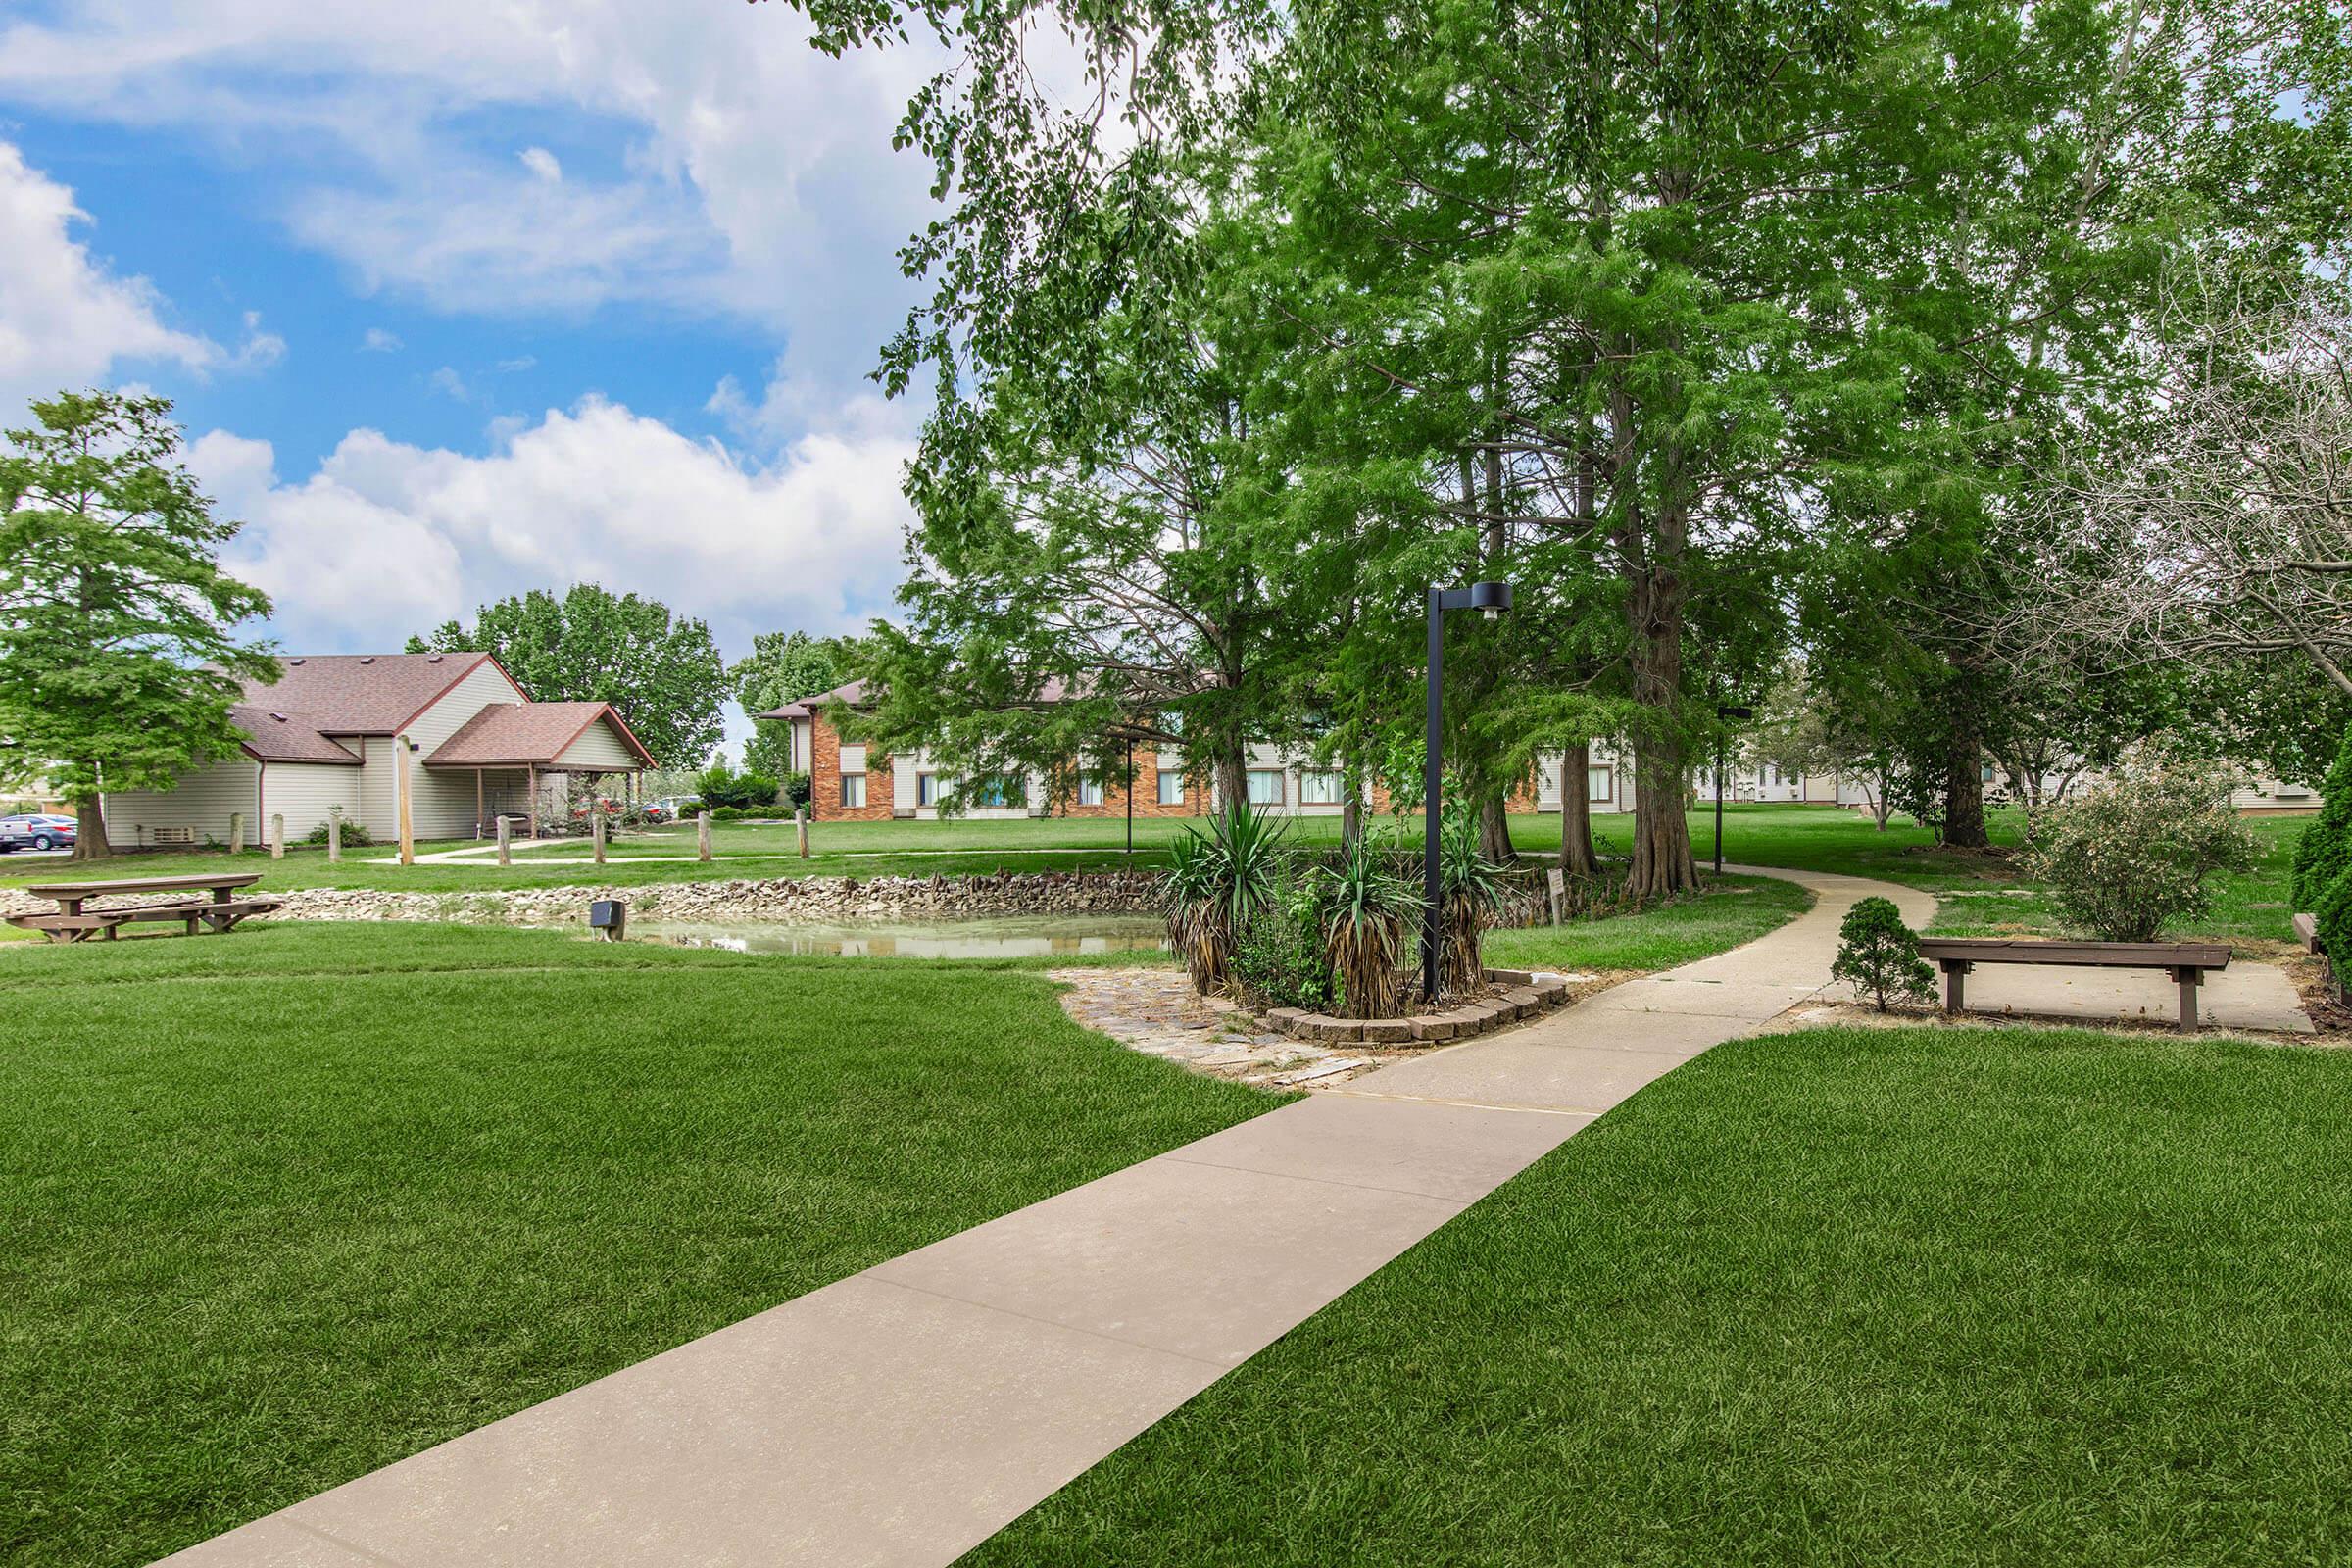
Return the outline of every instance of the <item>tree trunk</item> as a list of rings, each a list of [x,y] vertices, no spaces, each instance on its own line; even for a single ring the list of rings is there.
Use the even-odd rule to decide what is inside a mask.
[[[1982,749],[1973,717],[1964,711],[1954,719],[1947,758],[1946,798],[1944,816],[1944,843],[1949,847],[1978,849],[1989,847],[1984,814],[1982,770]]]
[[[1247,774],[1246,756],[1241,748],[1220,746],[1212,763],[1212,775],[1219,810],[1229,809],[1234,803],[1247,799]]]
[[[1506,796],[1495,793],[1480,802],[1480,852],[1483,858],[1495,864],[1507,866],[1515,861],[1516,852],[1511,842],[1508,823]]]
[[[69,858],[77,861],[111,858],[113,852],[108,838],[101,795],[94,791],[83,793],[76,797],[77,817],[75,842]]]
[[[1655,716],[1635,737],[1637,796],[1628,893],[1637,898],[1662,897],[1697,890],[1699,880],[1689,838],[1686,810],[1687,767],[1679,719],[1684,588],[1672,569],[1654,564],[1634,572],[1628,609],[1633,630],[1632,682],[1634,700]],[[1661,517],[1661,555],[1668,555],[1667,540],[1679,547],[1681,535]]]
[[[1344,846],[1352,847],[1361,839],[1363,831],[1363,791],[1361,779],[1351,767],[1343,773],[1345,790],[1342,818],[1342,841]]]
[[[1589,877],[1598,875],[1599,866],[1591,832],[1589,785],[1590,750],[1588,742],[1579,742],[1564,751],[1561,765],[1562,839],[1558,864],[1563,876]]]

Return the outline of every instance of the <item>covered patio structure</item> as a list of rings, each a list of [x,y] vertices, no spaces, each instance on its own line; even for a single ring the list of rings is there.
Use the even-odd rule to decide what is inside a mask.
[[[485,707],[423,760],[423,770],[434,789],[471,790],[475,838],[491,837],[500,816],[527,816],[531,838],[540,835],[542,779],[553,774],[586,775],[599,798],[611,787],[604,781],[618,775],[624,799],[634,805],[638,776],[656,763],[612,705],[595,702],[554,702]]]

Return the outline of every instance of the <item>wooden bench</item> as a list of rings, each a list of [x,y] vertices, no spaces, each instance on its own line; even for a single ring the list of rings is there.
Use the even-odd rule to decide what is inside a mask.
[[[2292,923],[2296,938],[2310,952],[2316,954],[2322,952],[2317,929],[2316,915],[2311,913],[2298,913],[2293,916]]]
[[[244,872],[176,877],[129,878],[99,882],[46,884],[29,887],[28,893],[55,901],[57,909],[8,915],[7,922],[20,928],[37,931],[49,940],[62,943],[116,938],[122,925],[146,922],[178,923],[189,937],[203,930],[222,935],[247,918],[279,910],[283,903],[270,898],[238,898],[236,892],[260,880],[260,873]],[[204,891],[210,896],[202,899],[184,898],[154,903],[93,906],[95,901],[119,896]]]
[[[2197,1028],[2196,993],[2204,973],[2228,968],[2231,950],[2223,943],[2123,943],[2080,941],[1923,938],[1919,943],[1919,955],[1939,964],[1944,978],[1944,1012],[1957,1015],[1964,1007],[1964,976],[1980,963],[2160,969],[2170,972],[2179,987],[2179,1029],[2186,1034]]]

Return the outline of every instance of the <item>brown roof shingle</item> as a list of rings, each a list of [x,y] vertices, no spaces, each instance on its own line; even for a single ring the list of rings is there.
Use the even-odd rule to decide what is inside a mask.
[[[245,750],[262,761],[320,762],[341,765],[360,765],[360,758],[322,733],[315,717],[250,705],[231,705],[230,720],[249,737]]]
[[[411,720],[491,656],[477,651],[436,654],[300,656],[283,660],[276,682],[247,681],[245,703],[262,710],[303,715],[324,734],[390,734]]]
[[[606,717],[635,755],[649,766],[653,760],[610,704],[585,701],[489,705],[469,719],[423,760],[427,767],[518,766],[528,764],[551,765],[592,724]]]

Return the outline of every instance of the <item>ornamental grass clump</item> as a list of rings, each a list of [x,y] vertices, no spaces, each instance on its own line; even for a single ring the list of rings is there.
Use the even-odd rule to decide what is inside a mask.
[[[2068,927],[2101,941],[2155,942],[2172,923],[2207,914],[2211,906],[2210,878],[2220,872],[2248,870],[2256,862],[2257,845],[2229,801],[2242,777],[2220,761],[2173,758],[2145,747],[2129,754],[2108,785],[2048,810],[2025,861],[2030,874],[2052,885],[2058,916]]]
[[[1504,908],[1509,893],[1503,870],[1480,853],[1477,816],[1466,805],[1447,808],[1440,841],[1441,931],[1439,980],[1441,994],[1458,994],[1475,989],[1483,978],[1481,948],[1484,932]]]
[[[1832,969],[1833,977],[1851,983],[1859,994],[1874,997],[1879,1012],[1889,1011],[1889,1000],[1932,1001],[1935,994],[1934,970],[1918,954],[1918,937],[1905,923],[1896,905],[1885,897],[1863,897],[1848,911],[1840,925],[1840,945]]]
[[[1403,869],[1401,854],[1364,833],[1344,848],[1334,861],[1318,869],[1316,886],[1326,956],[1349,1017],[1385,1018],[1400,1015],[1407,989],[1406,958],[1413,934],[1417,931],[1426,903]]]
[[[1191,830],[1171,843],[1171,869],[1161,878],[1160,891],[1172,948],[1184,958],[1196,989],[1205,995],[1221,989],[1228,979],[1234,943],[1250,917],[1274,898],[1281,884],[1283,822],[1255,811],[1246,800],[1237,800],[1211,820],[1209,835]]]

